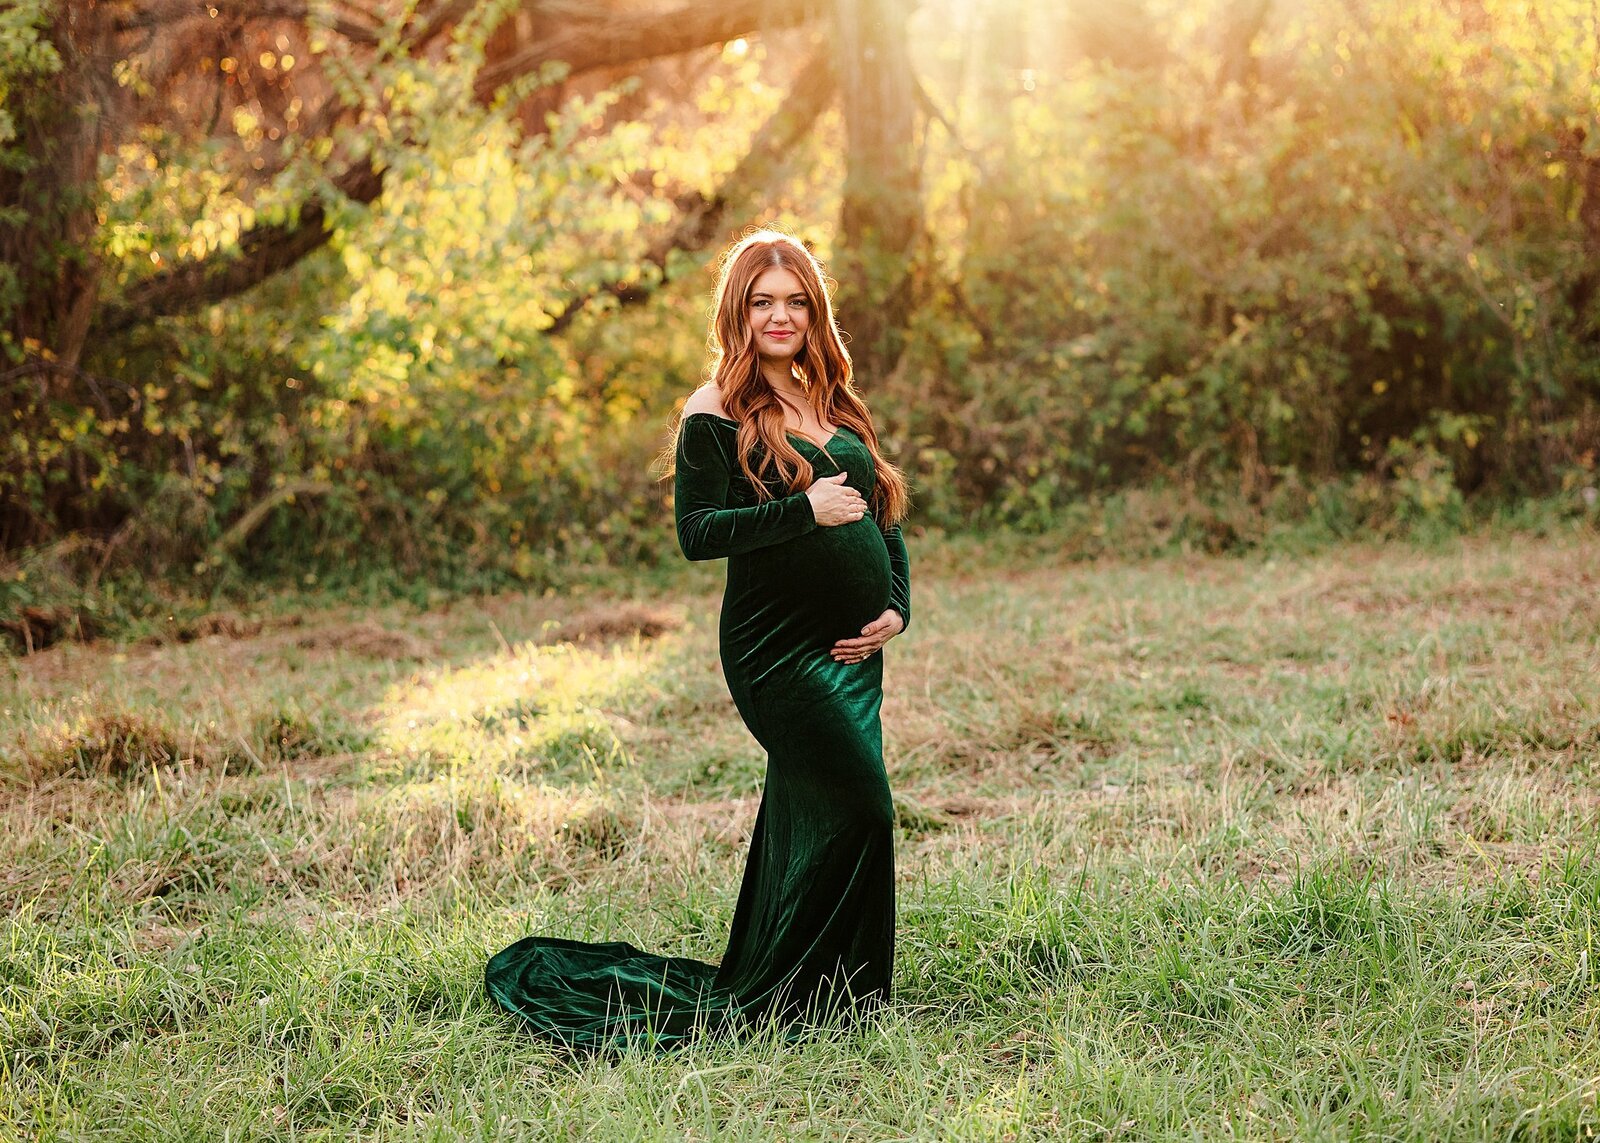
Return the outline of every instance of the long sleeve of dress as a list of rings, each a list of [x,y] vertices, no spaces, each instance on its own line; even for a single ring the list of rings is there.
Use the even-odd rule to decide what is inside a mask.
[[[748,507],[726,507],[734,466],[731,442],[702,419],[686,417],[681,427],[675,459],[674,502],[677,531],[681,551],[691,561],[715,559],[741,554],[803,535],[817,527],[810,499],[803,491]]]
[[[896,524],[883,533],[889,555],[891,574],[890,606],[900,614],[905,626],[908,630],[911,616],[911,596],[909,558],[900,525]]]

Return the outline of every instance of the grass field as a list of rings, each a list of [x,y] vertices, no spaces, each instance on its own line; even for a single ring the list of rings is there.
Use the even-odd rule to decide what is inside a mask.
[[[0,813],[9,856],[0,871],[6,918],[0,957],[0,1135],[51,1138],[1177,1139],[1182,1138],[1589,1139],[1600,1127],[1600,537],[1585,531],[1412,546],[1348,546],[1313,555],[1060,564],[1047,541],[997,554],[954,541],[912,547],[916,618],[887,649],[885,744],[900,817],[896,1001],[863,1027],[796,1045],[775,1040],[570,1063],[488,1006],[480,982],[485,956],[525,932],[606,939],[712,960],[721,952],[759,794],[763,760],[727,698],[714,647],[721,565],[684,566],[677,578],[561,596],[463,600],[437,609],[219,616],[188,644],[66,646],[0,662]]]

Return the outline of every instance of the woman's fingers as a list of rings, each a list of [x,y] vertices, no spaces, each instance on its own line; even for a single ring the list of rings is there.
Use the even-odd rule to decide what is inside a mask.
[[[861,635],[837,640],[833,649],[846,651],[859,650],[873,650],[882,646],[892,634],[893,624],[886,615],[869,623],[863,627]]]
[[[837,640],[830,652],[835,661],[848,662],[858,662],[878,651],[896,634],[895,622],[889,618],[891,611],[886,610],[881,616],[865,625],[860,636]]]
[[[889,613],[885,612],[882,616],[866,625],[862,630],[862,636],[867,637],[886,637],[894,632],[894,624],[888,617]]]

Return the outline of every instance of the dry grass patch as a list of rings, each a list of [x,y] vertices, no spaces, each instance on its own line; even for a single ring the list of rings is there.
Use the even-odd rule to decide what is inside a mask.
[[[566,642],[579,643],[637,638],[649,640],[678,629],[683,625],[683,614],[664,607],[633,604],[618,604],[583,611],[560,622],[549,630],[541,633],[540,641],[552,643]]]
[[[986,818],[1017,811],[1024,803],[1016,799],[989,798],[960,794],[925,796],[902,792],[893,797],[897,827],[906,835],[917,836],[934,834],[968,823],[976,823]]]
[[[295,645],[304,649],[339,653],[380,660],[419,661],[431,658],[431,648],[422,639],[408,631],[391,629],[369,620],[343,625],[321,626],[295,639]]]
[[[306,726],[278,712],[264,718],[254,732],[256,748],[243,738],[231,739],[202,729],[183,732],[158,715],[138,710],[85,711],[41,723],[5,753],[4,775],[12,782],[31,785],[57,778],[112,779],[125,782],[136,781],[158,771],[186,766],[221,767],[239,772],[254,768],[266,758],[281,758],[310,747],[315,738]]]
[[[11,746],[0,753],[0,775],[13,784],[33,785],[62,777],[132,782],[162,772],[194,767],[244,773],[267,765],[351,754],[350,746],[364,744],[365,732],[332,713],[306,711],[288,701],[251,712],[236,720],[175,723],[165,713],[143,708],[116,709],[84,704],[41,718],[19,731]]]
[[[81,608],[65,606],[22,606],[11,616],[0,619],[0,634],[8,638],[13,648],[22,654],[30,655],[65,641],[88,641],[99,633],[99,618]]]
[[[270,625],[265,618],[245,616],[233,611],[217,611],[191,617],[173,618],[167,627],[140,640],[140,645],[155,646],[171,643],[184,644],[203,640],[251,639],[261,634]],[[300,624],[302,617],[298,615],[289,615],[270,620],[271,627],[294,627]]]

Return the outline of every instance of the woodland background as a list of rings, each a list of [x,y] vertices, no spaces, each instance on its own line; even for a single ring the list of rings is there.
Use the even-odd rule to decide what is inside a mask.
[[[1582,1140],[1600,1131],[1600,354],[1600,6],[1590,0],[851,0],[462,1],[0,0],[0,837],[0,1139],[387,1139]],[[522,1032],[482,992],[485,958],[529,932],[714,958],[735,910],[767,766],[716,669],[722,566],[679,558],[660,460],[678,403],[700,382],[715,254],[750,225],[791,226],[831,267],[863,390],[913,488],[913,625],[885,650],[884,753],[897,815],[894,1003],[853,1029],[574,1061]]]
[[[701,379],[714,254],[751,224],[775,222],[801,234],[830,266],[862,387],[916,490],[912,530],[1053,530],[1071,555],[1179,546],[1229,552],[1285,534],[1324,536],[1462,529],[1479,514],[1533,501],[1545,515],[1594,518],[1600,425],[1600,70],[1600,16],[1587,0],[1077,0],[864,0],[667,2],[19,0],[0,10],[0,611],[16,644],[30,647],[170,608],[172,592],[213,600],[277,587],[558,586],[583,567],[656,565],[675,556],[660,458],[676,405]]]

